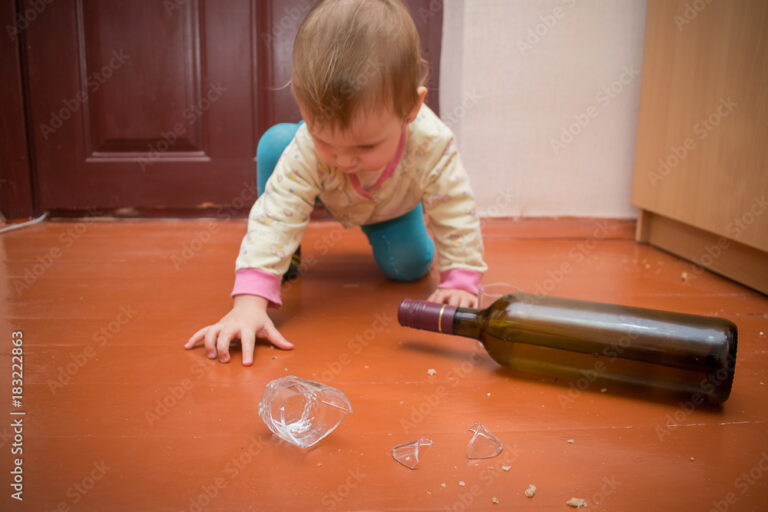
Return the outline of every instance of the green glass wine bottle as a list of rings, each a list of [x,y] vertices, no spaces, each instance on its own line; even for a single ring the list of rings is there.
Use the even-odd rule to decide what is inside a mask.
[[[465,308],[410,299],[401,302],[398,313],[399,323],[404,326],[478,339],[493,359],[503,366],[528,373],[542,374],[570,380],[570,384],[583,387],[615,382],[645,389],[680,392],[692,396],[695,402],[723,403],[729,396],[733,382],[737,345],[737,326],[727,319],[521,293],[506,294],[485,309]]]

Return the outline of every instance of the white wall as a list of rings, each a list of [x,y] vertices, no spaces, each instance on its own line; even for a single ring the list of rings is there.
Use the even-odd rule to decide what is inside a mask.
[[[636,209],[629,204],[640,91],[646,0],[445,0],[440,86],[441,117],[454,130],[475,194],[481,216],[566,216],[635,217]]]

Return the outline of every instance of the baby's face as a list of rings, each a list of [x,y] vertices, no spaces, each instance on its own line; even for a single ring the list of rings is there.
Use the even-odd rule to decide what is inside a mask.
[[[319,158],[329,166],[336,167],[343,172],[349,174],[382,170],[393,158],[399,142],[404,122],[389,110],[382,109],[358,116],[348,129],[343,131],[327,126],[321,128],[312,123],[312,119],[307,117],[306,112],[301,109],[314,143]]]

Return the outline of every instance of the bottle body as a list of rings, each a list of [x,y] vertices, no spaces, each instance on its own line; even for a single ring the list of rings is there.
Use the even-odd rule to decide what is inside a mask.
[[[737,327],[725,319],[522,293],[514,293],[501,297],[485,310],[449,307],[440,316],[440,331],[473,338],[481,341],[491,357],[500,364],[521,371],[571,379],[587,379],[591,382],[618,382],[649,388],[680,391],[687,394],[698,394],[710,402],[721,403],[728,398],[733,380],[737,342]]]

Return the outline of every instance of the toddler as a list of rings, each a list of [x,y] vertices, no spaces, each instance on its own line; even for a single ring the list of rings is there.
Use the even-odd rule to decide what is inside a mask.
[[[375,261],[386,275],[397,281],[417,281],[429,272],[437,245],[440,284],[427,300],[465,307],[477,307],[479,283],[485,270],[482,240],[472,192],[452,133],[423,102],[427,91],[423,84],[419,38],[413,21],[402,0],[320,0],[300,25],[294,44],[291,88],[304,121],[297,124],[280,124],[269,129],[260,140],[257,152],[259,197],[250,211],[247,231],[237,257],[233,309],[218,322],[196,332],[184,346],[190,349],[203,339],[208,358],[228,363],[230,340],[241,339],[243,365],[251,365],[257,335],[286,350],[294,346],[274,327],[266,308],[281,306],[280,287],[283,279],[295,273],[300,258],[298,248],[317,199],[343,227],[360,226],[371,244]],[[435,243],[427,234],[423,214],[428,216]]]

